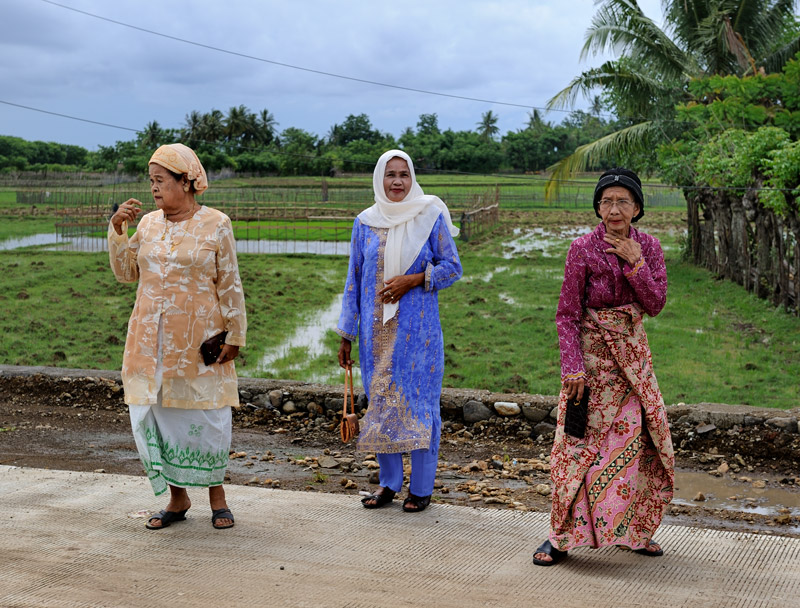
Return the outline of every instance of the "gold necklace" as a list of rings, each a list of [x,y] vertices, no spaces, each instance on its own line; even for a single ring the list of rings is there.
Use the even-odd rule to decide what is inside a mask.
[[[168,232],[170,236],[169,245],[170,243],[170,253],[174,252],[178,245],[180,245],[188,232],[189,223],[183,231],[182,237],[179,241],[175,240],[175,232],[177,229],[178,222],[173,222],[173,227],[170,229],[166,214],[162,209],[164,216],[165,227],[162,235],[161,240],[165,242]],[[196,202],[191,209],[191,214],[186,220],[192,220],[196,211]]]

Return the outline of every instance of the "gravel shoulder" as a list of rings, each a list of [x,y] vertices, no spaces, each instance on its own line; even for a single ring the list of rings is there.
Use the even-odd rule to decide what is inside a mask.
[[[675,501],[670,507],[664,523],[787,536],[800,537],[800,434],[761,425],[715,429],[697,422],[704,406],[686,406],[693,414],[671,415],[678,470]],[[16,466],[142,475],[117,373],[90,371],[65,375],[0,373],[0,464]],[[357,453],[339,440],[335,416],[302,411],[286,415],[271,409],[244,406],[235,411],[231,459],[227,482],[305,491],[353,494],[353,498],[377,486],[377,465],[372,454]],[[553,434],[520,432],[521,425],[497,417],[474,425],[445,419],[434,501],[458,505],[548,512],[550,507],[549,453]]]

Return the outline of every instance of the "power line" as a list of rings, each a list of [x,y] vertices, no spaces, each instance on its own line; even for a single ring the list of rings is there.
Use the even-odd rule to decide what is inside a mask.
[[[61,113],[45,110],[3,100],[0,100],[0,103],[28,110],[65,118],[97,125],[119,129],[130,131],[138,133],[139,130],[103,122],[68,115]]]
[[[41,0],[42,2],[100,20],[149,34],[221,53],[269,64],[320,75],[377,86],[436,96],[511,107],[540,110],[547,112],[552,111],[568,113],[572,110],[552,109],[523,104],[484,99],[445,93],[375,81],[291,64],[268,59],[174,36],[116,20],[61,4],[52,0]]]

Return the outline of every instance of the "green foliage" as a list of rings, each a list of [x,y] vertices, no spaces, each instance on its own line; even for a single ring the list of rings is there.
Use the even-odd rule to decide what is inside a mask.
[[[796,141],[791,144],[787,144],[770,151],[763,163],[765,173],[768,177],[766,185],[777,190],[765,191],[761,193],[761,200],[764,205],[781,215],[791,208],[797,213],[797,201],[800,197],[800,141]]]
[[[678,116],[686,127],[682,137],[658,149],[664,177],[673,183],[706,186],[718,189],[737,188],[740,196],[745,189],[762,184],[768,188],[759,192],[759,199],[765,207],[782,216],[795,207],[800,190],[800,157],[797,140],[800,135],[800,52],[797,57],[786,64],[782,73],[741,77],[729,75],[694,79],[687,84],[691,99],[677,107]]]
[[[794,2],[767,0],[664,0],[664,27],[658,26],[644,14],[638,4],[629,0],[598,0],[598,8],[586,37],[583,57],[612,50],[620,57],[579,74],[548,103],[556,108],[571,105],[580,94],[588,96],[600,87],[603,101],[618,115],[625,136],[605,138],[605,145],[599,148],[591,144],[577,148],[574,154],[560,161],[554,172],[554,179],[567,177],[582,169],[601,148],[609,158],[641,171],[653,167],[657,157],[667,161],[669,175],[686,175],[675,164],[677,157],[670,152],[655,152],[657,146],[667,146],[697,124],[705,124],[710,131],[718,132],[728,127],[751,129],[767,124],[780,114],[780,126],[791,132],[796,121],[790,110],[778,106],[756,103],[749,99],[760,85],[736,77],[760,72],[780,70],[791,56],[788,51],[800,45],[800,28],[794,15]],[[705,98],[721,88],[731,94],[731,98],[716,98],[717,104],[708,104]],[[692,101],[675,108],[688,94]],[[796,84],[794,92],[782,91],[787,98],[798,93]],[[651,124],[652,128],[631,129],[637,125]],[[704,83],[691,82],[692,78],[706,79]]]
[[[332,126],[328,136],[328,142],[334,146],[345,146],[352,142],[362,141],[370,144],[379,143],[384,139],[384,135],[378,131],[373,129],[371,122],[368,116],[363,113],[359,115],[348,115],[341,125],[335,124]]]
[[[752,184],[755,173],[761,169],[764,160],[771,151],[781,147],[788,142],[788,134],[781,129],[773,127],[763,127],[752,133],[737,129],[729,129],[712,138],[701,150],[698,159],[698,178],[699,184],[720,188],[731,187],[744,189]]]
[[[800,79],[789,75],[794,72],[795,60],[786,65],[786,73],[744,77],[732,76],[716,76],[691,80],[688,85],[691,100],[677,106],[678,119],[704,127],[707,133],[714,133],[731,128],[752,130],[769,123],[784,129],[793,137],[800,135]]]
[[[506,134],[502,141],[507,159],[510,164],[526,172],[543,170],[554,163],[560,158],[559,151],[561,139],[552,129],[537,131],[529,128]]]
[[[28,170],[41,171],[47,169],[59,171],[77,170],[87,162],[88,156],[88,151],[80,146],[38,141],[27,141],[18,137],[6,136],[0,136],[0,170],[7,169]]]

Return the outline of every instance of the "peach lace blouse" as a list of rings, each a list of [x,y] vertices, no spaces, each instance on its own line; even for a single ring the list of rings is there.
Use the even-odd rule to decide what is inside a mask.
[[[136,233],[129,240],[126,223],[120,236],[109,223],[108,236],[110,264],[118,281],[126,283],[138,281],[137,296],[128,327],[122,370],[126,403],[140,405],[157,404],[156,375],[159,323],[163,318],[163,355],[162,406],[187,409],[215,409],[238,404],[237,378],[233,361],[220,365],[204,366],[200,352],[201,342],[223,331],[228,331],[226,342],[233,345],[245,346],[246,318],[244,295],[238,269],[234,237],[230,219],[220,211],[202,205],[193,217],[182,222],[168,222],[160,209],[141,217]]]

